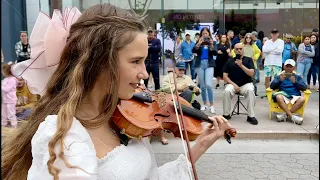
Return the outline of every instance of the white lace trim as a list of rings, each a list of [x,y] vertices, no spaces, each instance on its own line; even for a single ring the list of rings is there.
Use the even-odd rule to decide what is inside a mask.
[[[97,156],[98,165],[100,165],[107,161],[108,160],[112,158],[116,157],[116,155],[122,152],[123,152],[123,151],[125,147],[123,144],[120,144],[120,145],[116,147],[111,151],[101,158],[98,158]]]

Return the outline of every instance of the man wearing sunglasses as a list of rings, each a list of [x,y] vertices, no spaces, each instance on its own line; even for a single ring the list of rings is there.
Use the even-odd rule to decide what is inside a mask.
[[[243,56],[243,49],[244,47],[242,43],[235,44],[234,51],[236,55],[234,58],[229,58],[224,66],[223,71],[223,79],[227,83],[223,97],[223,117],[227,119],[231,119],[231,105],[232,99],[235,94],[239,94],[244,96],[247,102],[247,106],[248,114],[247,121],[254,125],[258,124],[257,118],[256,120],[254,111],[255,101],[255,96],[254,87],[252,79],[254,75],[254,64],[252,58]]]
[[[291,34],[287,33],[286,33],[285,37],[285,41],[284,48],[282,55],[282,70],[284,70],[284,65],[283,67],[284,62],[288,59],[291,59],[296,60],[297,50],[297,48],[295,44],[291,41],[293,37]]]
[[[269,88],[270,84],[271,77],[274,77],[281,73],[282,69],[282,55],[284,48],[284,41],[278,38],[279,36],[279,32],[276,28],[271,31],[271,39],[267,40],[263,46],[262,49],[263,49],[263,53],[265,56],[264,65],[265,85],[265,89]]]

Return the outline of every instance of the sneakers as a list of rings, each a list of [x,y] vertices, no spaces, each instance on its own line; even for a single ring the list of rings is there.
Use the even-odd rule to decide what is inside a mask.
[[[295,115],[292,115],[291,119],[293,123],[300,125],[303,123],[303,118],[299,116]],[[288,118],[287,114],[278,114],[280,115],[276,115],[277,119],[278,122],[282,122],[287,120],[289,117]]]
[[[206,105],[202,105],[200,109],[202,111],[204,111],[208,109],[208,106]],[[215,110],[214,106],[210,106],[210,113],[215,114]]]
[[[282,122],[287,120],[288,117],[287,114],[278,114],[280,115],[276,115],[277,119],[278,122]]]
[[[267,96],[267,94],[266,94],[262,96],[261,95],[261,99],[268,97]]]
[[[203,111],[208,109],[209,108],[205,105],[202,105],[200,110]]]
[[[292,115],[292,116],[291,120],[296,124],[301,125],[303,122],[303,118],[295,115]]]
[[[191,80],[196,84],[197,84],[197,80],[195,79]]]
[[[247,123],[248,122],[253,125],[257,125],[258,123],[257,119],[254,117],[249,117],[248,115],[247,119]]]
[[[224,118],[228,120],[232,118],[231,117],[230,115],[223,115]]]
[[[214,106],[211,106],[210,108],[210,112],[213,114],[215,114],[215,111]]]

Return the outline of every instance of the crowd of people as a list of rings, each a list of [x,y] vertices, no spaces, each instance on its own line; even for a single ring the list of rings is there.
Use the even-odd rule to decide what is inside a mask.
[[[194,107],[199,107],[203,111],[209,109],[210,113],[215,114],[214,99],[213,76],[216,80],[215,90],[220,87],[220,81],[224,81],[223,115],[226,119],[230,119],[232,115],[231,102],[232,97],[237,94],[245,97],[248,103],[246,107],[248,114],[247,121],[253,125],[257,125],[258,121],[255,117],[254,111],[255,101],[258,96],[257,89],[257,85],[260,81],[260,69],[264,68],[265,88],[271,88],[277,91],[277,99],[275,95],[273,100],[278,103],[285,113],[277,115],[277,120],[280,122],[288,119],[297,124],[302,124],[303,120],[301,116],[292,114],[297,110],[303,106],[304,99],[301,95],[301,91],[308,89],[313,89],[319,92],[319,87],[316,87],[316,80],[319,79],[319,68],[318,29],[313,29],[311,35],[303,36],[303,41],[298,47],[291,41],[294,36],[289,33],[285,34],[284,40],[279,38],[279,31],[275,29],[270,30],[270,38],[266,37],[255,31],[248,33],[244,30],[241,30],[238,36],[234,37],[234,33],[231,29],[227,33],[213,36],[208,28],[204,28],[192,39],[190,33],[186,33],[184,38],[177,35],[174,48],[173,57],[167,56],[166,60],[174,63],[164,64],[171,69],[176,63],[176,70],[172,70],[170,74],[164,77],[161,90],[167,91],[169,86],[168,79],[174,73],[177,77],[177,81],[179,85],[178,91],[182,97],[194,104]],[[194,102],[195,89],[201,97],[202,102]],[[158,51],[152,54],[149,47],[149,56],[159,53],[161,44],[157,43]],[[293,108],[289,110],[286,105],[290,102],[293,104]],[[190,77],[183,76],[182,71],[185,75],[190,67]],[[157,38],[153,36],[153,31],[149,31],[149,37]],[[310,86],[311,76],[313,81],[313,87]],[[266,93],[260,97],[262,98],[266,97]],[[283,83],[283,77],[286,77]],[[303,80],[304,86],[300,80]],[[287,79],[295,79],[290,81]]]
[[[171,69],[170,75],[175,73],[181,86],[178,91],[191,103],[196,107],[203,111],[209,109],[210,113],[215,114],[214,99],[214,91],[212,79],[216,79],[215,89],[220,88],[220,82],[223,81],[223,85],[225,89],[223,105],[223,116],[229,120],[231,117],[231,99],[236,93],[245,96],[248,101],[248,121],[252,124],[258,124],[257,120],[254,116],[254,108],[255,97],[258,97],[256,84],[260,82],[260,69],[263,68],[265,79],[265,88],[275,88],[270,84],[273,77],[276,82],[278,74],[286,73],[285,61],[293,59],[295,68],[293,72],[300,76],[308,89],[313,89],[319,92],[319,87],[316,86],[317,78],[319,82],[319,68],[318,29],[314,29],[310,36],[304,36],[303,41],[298,47],[290,40],[294,37],[289,33],[285,34],[284,40],[279,38],[279,31],[276,29],[271,30],[270,38],[261,36],[261,32],[254,31],[248,34],[244,29],[234,38],[234,33],[231,29],[225,34],[216,34],[213,38],[208,28],[203,28],[200,32],[196,34],[193,41],[190,33],[185,33],[185,38],[177,36],[173,52],[174,57],[167,55],[167,59],[170,59],[170,63],[163,64]],[[152,28],[148,28],[148,55],[145,62],[146,68],[150,78],[144,80],[144,85],[151,87],[154,82],[154,90],[163,90],[168,92],[168,78],[164,78],[163,82],[160,82],[159,66],[161,62],[161,41],[156,37],[156,33]],[[20,37],[21,41],[16,44],[15,49],[17,56],[16,64],[30,58],[30,53],[31,49],[28,40],[27,33],[21,30]],[[30,112],[30,108],[20,108],[21,98],[17,100],[16,116],[20,119],[25,119]],[[286,108],[283,108],[286,114],[282,116],[277,116],[278,121],[282,121],[284,117],[292,117],[300,125],[303,118],[296,116],[292,116]],[[194,101],[195,89],[197,95],[201,96],[202,102]],[[181,71],[186,75],[188,68],[190,68],[190,76],[182,76]],[[236,59],[246,63],[235,66],[238,61],[231,62]],[[295,94],[290,92],[286,96],[291,100]],[[167,140],[162,136],[162,140],[163,144],[167,144]],[[31,104],[35,101],[29,97],[27,101],[31,100]],[[17,89],[22,80],[18,80]],[[252,89],[254,93],[252,98],[251,93]],[[311,87],[311,76],[313,82]],[[174,69],[177,63],[177,70]],[[279,100],[275,97],[274,101]],[[261,98],[266,97],[264,94]],[[21,91],[17,91],[17,95]],[[247,68],[250,72],[246,71]]]
[[[234,33],[231,29],[225,34],[216,35],[213,38],[208,28],[203,28],[200,33],[199,39],[194,42],[192,42],[189,32],[185,34],[185,40],[181,42],[181,38],[176,42],[174,56],[178,56],[177,61],[185,62],[186,69],[190,65],[191,77],[195,82],[199,82],[199,86],[201,90],[202,103],[201,110],[206,110],[208,99],[210,103],[210,112],[215,113],[213,102],[214,91],[213,90],[213,75],[216,79],[215,89],[220,88],[220,81],[223,80],[225,91],[228,92],[233,92],[232,88],[236,89],[236,92],[244,95],[247,90],[238,91],[238,88],[249,82],[251,86],[244,89],[253,89],[253,96],[258,97],[256,84],[260,82],[260,69],[263,68],[265,79],[265,89],[269,88],[272,78],[276,78],[280,74],[285,72],[285,61],[293,59],[294,65],[297,71],[293,71],[302,78],[308,89],[313,89],[319,92],[319,87],[316,87],[317,77],[319,80],[319,68],[318,29],[313,29],[311,35],[303,36],[303,41],[298,47],[290,40],[294,37],[289,33],[285,34],[284,40],[279,38],[279,31],[273,28],[270,33],[271,38],[265,37],[255,31],[248,33],[244,30],[241,30],[238,36],[234,37]],[[257,124],[257,120],[254,118],[253,107],[255,98],[251,97],[247,106],[248,112],[248,121]],[[224,115],[227,119],[231,117],[230,113],[231,105],[229,104],[230,98],[225,97],[231,95],[225,92],[224,102]],[[245,61],[247,65],[244,66],[240,65],[235,69],[234,64],[230,63],[230,59],[235,59]],[[311,75],[314,85],[310,88]],[[245,69],[238,70],[237,68],[246,67],[250,72]],[[253,62],[248,64],[248,58]],[[288,94],[290,99],[292,98],[292,94]],[[265,93],[261,98],[266,97]],[[298,123],[301,123],[301,116]],[[292,114],[287,114],[290,118]],[[237,80],[242,82],[235,83]],[[195,59],[190,61],[191,57]],[[232,97],[235,93],[231,93]],[[298,118],[294,115],[294,119]],[[252,76],[251,68],[253,72]]]

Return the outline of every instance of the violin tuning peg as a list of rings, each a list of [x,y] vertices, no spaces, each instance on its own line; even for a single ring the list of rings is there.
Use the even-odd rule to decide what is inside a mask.
[[[231,138],[228,132],[226,131],[225,130],[224,136],[226,140],[230,145],[231,143]]]

